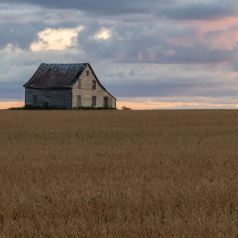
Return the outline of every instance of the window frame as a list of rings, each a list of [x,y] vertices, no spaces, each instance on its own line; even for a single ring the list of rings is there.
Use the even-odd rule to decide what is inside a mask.
[[[97,96],[92,96],[92,107],[96,107],[97,105]]]
[[[32,101],[34,106],[38,105],[38,95],[32,95],[32,100],[34,101]]]
[[[82,81],[79,77],[78,82],[78,89],[81,89],[82,87],[81,83],[82,85]]]
[[[97,87],[97,83],[96,80],[92,80],[92,88],[94,91]]]
[[[77,102],[77,108],[81,108],[82,106],[82,96],[81,95],[77,95],[77,100],[76,98]]]
[[[103,106],[104,108],[108,108],[109,106],[109,100],[108,96],[104,96],[103,99]]]

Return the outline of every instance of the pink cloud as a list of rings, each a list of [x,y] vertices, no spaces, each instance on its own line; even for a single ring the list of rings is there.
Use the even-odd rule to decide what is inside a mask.
[[[201,29],[199,30],[204,32],[215,31],[219,31],[226,30],[226,29],[238,26],[238,17],[228,17],[219,19],[211,20],[196,20],[184,21],[180,21],[180,24],[183,25],[195,27]]]
[[[22,101],[0,101],[0,109],[7,109],[15,107],[22,107],[24,106],[24,102]]]
[[[131,100],[119,100],[117,103],[117,108],[120,109],[124,106],[128,107],[134,110],[145,110],[168,109],[212,109],[225,108],[238,109],[238,99],[222,99],[210,98],[191,98],[191,100],[187,101],[183,101],[183,98],[174,101],[158,100],[153,100],[144,98],[140,99],[136,98],[137,99],[131,98]],[[17,107],[23,107],[25,102],[21,101],[3,101],[1,102],[0,103],[0,109],[7,109]],[[229,101],[229,103],[226,102]]]
[[[131,101],[119,101],[117,104],[117,108],[120,109],[124,106],[128,107],[134,110],[147,110],[164,109],[168,109],[185,107],[189,106],[192,107],[196,107],[197,105],[196,103],[192,103],[174,102],[161,102],[143,101],[139,102]]]
[[[237,109],[238,107],[238,99],[236,98],[216,98],[204,97],[200,97],[184,98],[182,97],[177,99],[173,98],[148,99],[144,98],[133,98],[126,100],[122,100],[118,101],[117,106],[118,109],[120,109],[124,106],[128,107],[134,110],[142,110],[175,109]]]
[[[219,34],[209,39],[208,40],[209,43],[212,49],[217,49],[234,50],[238,43],[238,28],[231,30],[222,32]],[[206,39],[205,40],[206,42]]]
[[[200,20],[182,21],[178,21],[181,26],[194,28],[196,33],[190,37],[186,36],[181,36],[169,37],[168,42],[172,45],[176,46],[191,47],[199,44],[207,46],[211,49],[216,49],[233,50],[237,46],[238,42],[238,17],[229,17],[220,19],[212,20]]]

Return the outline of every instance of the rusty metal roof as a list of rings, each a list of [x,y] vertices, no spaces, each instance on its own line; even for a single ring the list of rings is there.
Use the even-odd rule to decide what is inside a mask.
[[[59,88],[66,88],[71,86],[77,78],[79,78],[81,74],[88,64],[87,63],[79,64],[46,64],[42,63],[38,69],[32,77],[24,86],[26,88],[48,89]]]

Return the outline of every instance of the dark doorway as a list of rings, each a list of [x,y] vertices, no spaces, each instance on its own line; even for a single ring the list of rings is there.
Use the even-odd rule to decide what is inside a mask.
[[[96,105],[97,97],[96,96],[92,96],[92,107],[96,107]]]
[[[104,101],[103,105],[106,109],[108,106],[108,97],[104,97]]]
[[[79,94],[77,97],[77,108],[80,108],[81,106],[81,96]]]
[[[44,108],[48,108],[49,106],[49,102],[46,101],[44,104]]]
[[[38,102],[38,96],[34,95],[33,98],[33,105],[36,106],[37,106]]]

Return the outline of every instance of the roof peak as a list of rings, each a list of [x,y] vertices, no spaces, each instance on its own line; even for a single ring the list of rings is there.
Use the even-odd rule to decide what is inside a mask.
[[[41,63],[41,65],[86,65],[90,63],[43,63],[45,62]]]

